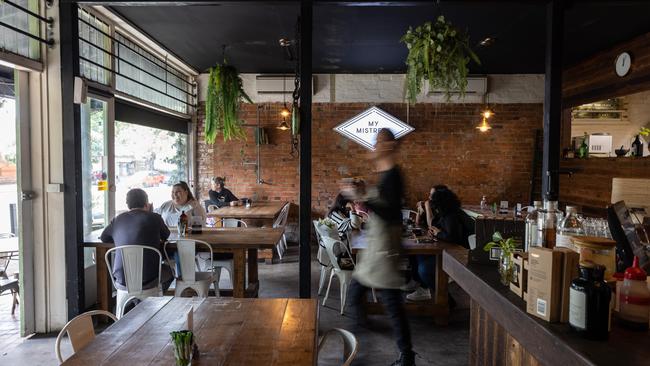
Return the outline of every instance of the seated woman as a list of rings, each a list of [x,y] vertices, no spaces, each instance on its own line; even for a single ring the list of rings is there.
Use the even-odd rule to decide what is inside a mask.
[[[215,205],[220,208],[221,207],[229,205],[229,203],[233,201],[237,201],[238,199],[232,192],[225,187],[225,177],[213,177],[211,180],[211,188],[208,193],[210,198],[209,200],[204,201],[207,212],[209,205]]]
[[[194,197],[189,187],[186,182],[182,181],[172,186],[172,200],[166,202],[154,211],[161,215],[166,225],[176,227],[180,216],[183,211],[189,218],[193,216],[200,216],[205,223],[206,216],[205,212],[198,201]]]
[[[456,194],[445,186],[435,186],[429,201],[433,218],[432,223],[429,227],[429,234],[437,239],[460,245],[464,247],[469,247],[468,242],[468,236],[474,233],[474,226],[473,221],[461,208],[461,203]],[[412,275],[414,279],[421,284],[412,294],[407,295],[407,299],[411,301],[431,300],[431,295],[430,290],[435,289],[435,274],[436,264],[434,256],[418,255],[411,258]]]
[[[426,200],[417,202],[417,206],[416,225],[421,227],[426,228],[432,227],[434,222],[437,218],[434,214],[431,204],[431,198],[436,190],[448,190],[448,187],[445,185],[437,185],[431,188],[429,198]]]
[[[341,194],[339,193],[336,197],[333,205],[326,216],[336,224],[341,242],[349,247],[349,244],[347,235],[350,230],[354,229],[358,229],[351,219],[349,214],[354,211],[353,202],[347,199]],[[346,248],[334,248],[333,252],[337,257],[342,268],[346,267],[350,267],[352,263],[350,259]]]

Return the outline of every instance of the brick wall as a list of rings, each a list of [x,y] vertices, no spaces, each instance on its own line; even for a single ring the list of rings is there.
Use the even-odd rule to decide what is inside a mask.
[[[410,123],[416,130],[402,139],[399,158],[406,181],[406,203],[413,206],[417,200],[425,198],[431,186],[440,183],[449,185],[466,204],[478,204],[483,194],[491,201],[506,200],[512,203],[528,201],[529,183],[533,150],[534,130],[542,127],[542,104],[498,104],[493,106],[496,115],[491,123],[493,129],[484,135],[475,129],[479,121],[480,104],[420,104],[410,108]],[[249,197],[255,194],[262,200],[284,200],[297,203],[299,181],[298,158],[290,156],[290,132],[276,130],[281,103],[261,104],[260,113],[261,124],[268,132],[271,145],[261,146],[262,178],[271,184],[257,185],[254,165],[242,165],[242,161],[255,162],[255,145],[252,127],[248,132],[248,140],[224,142],[219,137],[213,146],[205,145],[203,137],[203,103],[199,115],[198,142],[199,188],[203,197],[207,196],[210,176],[223,175],[227,176],[227,186],[239,197]],[[312,171],[313,175],[312,196],[314,213],[324,214],[337,192],[337,183],[343,176],[360,175],[372,180],[370,166],[365,158],[367,150],[332,130],[335,126],[371,106],[366,103],[315,103],[313,107]],[[400,102],[376,105],[406,122],[406,106]],[[256,124],[256,105],[244,104],[241,118],[248,124]]]

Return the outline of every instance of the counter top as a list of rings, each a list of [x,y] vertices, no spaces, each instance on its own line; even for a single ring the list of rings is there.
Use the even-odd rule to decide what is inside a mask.
[[[514,338],[533,356],[543,365],[646,365],[650,363],[650,333],[629,331],[616,325],[615,319],[612,320],[612,330],[608,341],[592,341],[584,339],[571,331],[568,324],[551,324],[526,313],[526,302],[500,283],[498,272],[496,266],[468,264],[466,253],[450,252],[443,253],[443,269],[452,278],[487,312]]]

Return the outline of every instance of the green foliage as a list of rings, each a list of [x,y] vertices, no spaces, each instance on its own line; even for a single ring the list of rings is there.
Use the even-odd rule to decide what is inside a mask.
[[[644,127],[643,126],[639,132],[642,136],[649,136],[650,134],[650,128]]]
[[[242,81],[234,67],[223,64],[224,65],[218,65],[211,69],[209,79],[207,91],[205,126],[205,139],[208,144],[214,144],[217,134],[222,133],[225,141],[233,139],[240,139],[245,138],[245,132],[242,126],[242,122],[239,118],[239,106],[242,101],[253,102],[243,90]]]
[[[444,16],[439,16],[435,22],[427,22],[413,30],[410,26],[406,34],[401,38],[401,42],[405,43],[408,49],[408,55],[406,60],[407,68],[405,91],[405,98],[413,105],[421,91],[424,80],[428,80],[430,89],[442,89],[445,93],[446,100],[449,101],[452,91],[459,90],[463,96],[467,86],[468,64],[471,60],[480,65],[479,57],[470,49],[468,36],[454,28],[451,23],[445,20]]]
[[[174,169],[170,175],[169,180],[173,182],[183,181],[186,180],[187,160],[186,152],[187,150],[187,138],[182,134],[176,132],[176,138],[172,146],[175,153],[172,157],[168,157],[163,160],[167,163],[172,164],[176,167]],[[169,135],[173,135],[173,132],[168,132]]]
[[[504,255],[509,256],[514,252],[516,248],[516,243],[513,237],[506,239],[502,237],[501,233],[497,231],[493,234],[492,241],[488,243],[483,247],[484,251],[489,252],[492,248],[496,247],[500,248]]]

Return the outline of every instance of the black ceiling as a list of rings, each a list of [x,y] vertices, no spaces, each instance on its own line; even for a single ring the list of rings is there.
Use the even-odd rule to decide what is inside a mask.
[[[431,3],[410,3],[410,6],[382,5],[346,6],[330,3],[317,3],[314,8],[313,66],[315,72],[330,73],[382,73],[404,72],[405,46],[398,41],[409,25],[416,26],[442,13],[456,26],[469,32],[471,44],[476,44],[487,36],[496,37],[494,45],[486,48],[474,47],[483,64],[470,66],[471,73],[544,73],[545,19],[546,9],[543,2],[483,1],[442,1],[437,7]],[[289,71],[293,68],[279,45],[279,38],[293,38],[295,25],[299,11],[298,3],[272,2],[268,4],[229,3],[217,5],[169,6],[116,6],[114,10],[199,71],[204,71],[222,59],[222,45],[227,45],[226,54],[229,63],[238,67],[241,72],[273,73]],[[567,9],[565,19],[564,64],[572,64],[619,43],[650,31],[650,1],[576,2]]]

